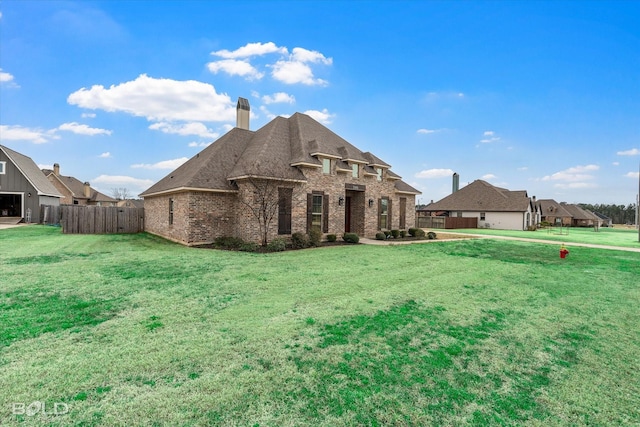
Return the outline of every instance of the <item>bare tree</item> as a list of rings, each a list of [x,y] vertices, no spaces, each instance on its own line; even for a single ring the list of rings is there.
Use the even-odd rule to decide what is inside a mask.
[[[250,177],[244,181],[249,184],[249,191],[253,193],[253,197],[243,198],[239,199],[242,204],[248,208],[258,223],[262,242],[262,246],[266,246],[268,242],[268,233],[273,220],[278,216],[280,201],[279,190],[283,185],[280,181]]]
[[[131,194],[127,188],[121,187],[119,188],[112,188],[111,193],[113,198],[114,198],[118,200],[125,200],[131,198]]]

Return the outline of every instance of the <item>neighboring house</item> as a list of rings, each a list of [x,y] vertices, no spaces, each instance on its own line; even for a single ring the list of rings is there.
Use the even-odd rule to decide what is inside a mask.
[[[145,204],[145,231],[188,245],[211,242],[217,237],[232,236],[255,242],[262,242],[261,222],[252,214],[260,205],[276,207],[274,218],[267,224],[268,241],[278,237],[288,237],[297,232],[306,233],[315,228],[325,234],[356,233],[361,236],[373,237],[380,229],[407,229],[414,226],[415,196],[421,193],[406,183],[390,170],[391,166],[369,152],[363,152],[309,116],[298,112],[288,118],[277,117],[256,131],[249,130],[249,102],[240,97],[237,106],[237,126],[141,194]]]
[[[601,226],[606,227],[612,227],[613,223],[611,218],[605,215],[598,212],[593,212],[593,214],[599,218],[601,223]]]
[[[117,206],[117,200],[102,193],[91,187],[89,182],[83,182],[74,177],[60,175],[60,165],[56,163],[53,170],[47,169],[41,170],[48,179],[63,196],[61,204],[87,205],[106,206]]]
[[[537,208],[540,216],[540,222],[546,222],[554,226],[572,226],[572,214],[566,209],[564,204],[559,203],[552,199],[541,199],[534,202]]]
[[[577,205],[561,202],[561,206],[567,211],[571,214],[572,220],[571,225],[577,227],[585,227],[600,226],[600,219],[595,215],[589,211],[583,209]]]
[[[21,221],[40,223],[40,205],[47,205],[58,206],[62,196],[48,180],[31,158],[12,150],[5,146],[0,145],[0,221],[5,222],[13,222],[17,223]]]
[[[461,189],[457,189],[454,176],[454,192],[441,200],[428,205],[422,210],[432,215],[438,212],[443,216],[469,218],[478,218],[478,228],[491,228],[513,230],[523,230],[536,222],[534,206],[526,191],[512,191],[494,186],[483,180],[476,180]]]
[[[144,208],[144,200],[140,199],[126,199],[124,200],[118,200],[117,202],[117,206],[120,207],[140,208]]]

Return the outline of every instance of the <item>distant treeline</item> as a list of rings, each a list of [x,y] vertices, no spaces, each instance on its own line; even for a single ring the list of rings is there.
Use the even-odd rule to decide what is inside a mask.
[[[630,204],[627,206],[622,205],[588,204],[581,204],[579,206],[592,212],[596,212],[611,218],[613,224],[635,224],[636,216],[636,209],[635,204]]]

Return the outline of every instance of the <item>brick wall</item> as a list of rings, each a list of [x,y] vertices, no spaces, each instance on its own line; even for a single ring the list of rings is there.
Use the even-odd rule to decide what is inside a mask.
[[[160,235],[171,240],[190,245],[213,242],[216,237],[223,236],[239,237],[246,241],[261,243],[262,235],[259,221],[247,205],[237,200],[241,198],[255,204],[261,202],[261,197],[256,195],[256,189],[250,182],[239,180],[237,193],[187,192],[169,195],[145,198],[145,230],[151,233]],[[376,176],[365,176],[361,168],[359,178],[354,178],[351,173],[337,172],[333,161],[331,174],[324,174],[321,168],[304,168],[303,172],[308,180],[306,184],[287,182],[273,182],[273,186],[292,188],[292,232],[307,233],[307,194],[317,190],[328,195],[328,233],[340,236],[345,232],[345,216],[346,202],[339,206],[339,197],[347,198],[346,184],[365,185],[365,192],[349,192],[351,199],[351,231],[366,237],[374,237],[378,229],[378,199],[387,196],[392,203],[390,229],[399,229],[400,197],[406,197],[405,230],[415,225],[415,195],[396,194],[394,186],[395,181],[384,178],[379,182]],[[276,211],[268,227],[268,242],[277,237],[291,237],[278,235],[278,216]],[[173,224],[169,224],[169,198],[174,200]],[[371,207],[368,202],[369,198],[374,201]]]

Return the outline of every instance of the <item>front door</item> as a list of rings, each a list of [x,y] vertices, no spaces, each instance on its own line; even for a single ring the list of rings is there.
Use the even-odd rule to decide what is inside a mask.
[[[351,198],[352,197],[348,196],[345,199],[345,232],[351,232]]]

